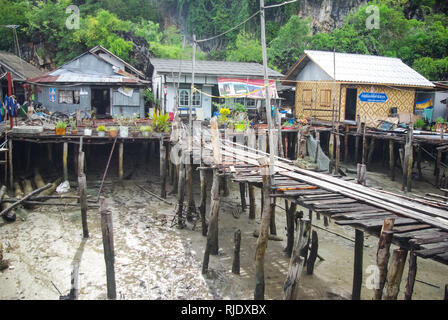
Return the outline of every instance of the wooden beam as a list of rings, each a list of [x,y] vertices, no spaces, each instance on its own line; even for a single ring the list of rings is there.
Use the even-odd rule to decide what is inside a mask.
[[[353,282],[352,291],[352,300],[360,300],[361,298],[362,279],[363,271],[363,259],[364,237],[364,232],[355,228],[355,239],[354,262]]]
[[[407,281],[406,285],[406,289],[404,299],[407,300],[411,300],[414,289],[415,279],[416,281],[417,267],[417,257],[412,249],[409,254],[409,265]]]
[[[68,142],[64,142],[63,145],[63,173],[64,181],[68,181],[68,162],[67,164],[68,158]]]
[[[102,196],[100,199],[100,207],[102,236],[103,240],[104,255],[106,266],[107,288],[107,295],[108,299],[112,300],[116,300],[116,284],[115,280],[114,257],[114,243],[113,228],[112,217],[111,212],[107,209],[105,205],[105,201]]]
[[[387,269],[390,253],[389,251],[392,240],[393,234],[391,231],[393,230],[395,219],[389,218],[384,220],[384,221],[380,236],[377,253],[377,265],[379,272],[379,287],[375,289],[374,300],[381,300],[383,293],[383,289],[385,285],[387,274]]]
[[[241,232],[239,229],[235,232],[234,237],[234,245],[235,245],[233,262],[232,267],[232,273],[239,275],[240,273],[240,257],[241,237]]]
[[[397,300],[404,268],[408,251],[404,249],[400,248],[394,250],[393,253],[387,277],[386,290],[383,300]]]

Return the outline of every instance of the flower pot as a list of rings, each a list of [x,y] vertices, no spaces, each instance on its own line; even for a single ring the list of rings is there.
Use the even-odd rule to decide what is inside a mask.
[[[84,129],[84,135],[87,136],[91,136],[92,134],[92,129],[88,128]]]
[[[120,133],[120,137],[123,138],[127,138],[129,133],[129,128],[124,126],[120,126],[119,129]]]
[[[132,130],[131,133],[132,136],[134,137],[138,137],[140,132],[136,130]]]
[[[101,137],[105,137],[105,131],[98,131],[98,136]]]
[[[109,132],[109,136],[112,137],[116,137],[118,133],[118,132],[115,128],[114,130],[110,130]]]
[[[151,132],[147,131],[143,131],[142,134],[144,137],[150,137]]]
[[[71,130],[71,134],[73,135],[77,135],[78,134],[78,130]]]
[[[56,128],[55,131],[56,131],[56,135],[65,135],[66,133],[66,129],[64,128]]]

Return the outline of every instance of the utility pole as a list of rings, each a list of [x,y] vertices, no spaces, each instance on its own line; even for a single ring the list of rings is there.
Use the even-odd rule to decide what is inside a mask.
[[[274,164],[275,160],[274,155],[274,142],[273,135],[274,129],[272,125],[272,115],[271,102],[269,88],[268,64],[267,61],[266,35],[265,26],[265,13],[264,0],[260,0],[260,8],[261,30],[261,39],[263,60],[264,74],[265,91],[266,97],[266,113],[268,125],[269,148],[270,150],[270,167],[269,165],[270,172],[271,186],[275,185],[274,184]]]
[[[191,89],[190,98],[189,117],[189,130],[191,137],[192,135],[192,111],[193,103],[194,99],[193,98],[195,91],[195,72],[196,52],[196,35],[193,35],[193,48],[192,67],[192,72]]]

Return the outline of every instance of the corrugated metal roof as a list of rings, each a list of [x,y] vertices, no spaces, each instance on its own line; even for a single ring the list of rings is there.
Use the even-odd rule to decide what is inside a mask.
[[[0,66],[4,67],[7,71],[11,71],[13,75],[13,80],[25,80],[31,77],[38,77],[44,74],[39,69],[27,62],[17,56],[13,54],[8,52],[0,51]]]
[[[334,52],[306,50],[305,55],[315,63],[334,80],[334,59],[336,62],[336,81],[379,84],[386,84],[403,86],[434,87],[434,84],[410,67],[397,58],[384,57],[380,56],[340,53],[336,53],[334,58]],[[307,59],[301,59],[299,63],[295,65],[293,69],[296,69],[300,63],[304,62]],[[291,70],[287,77],[292,74]]]
[[[264,77],[263,65],[256,63],[228,62],[229,61],[211,61],[197,60],[195,64],[195,73],[203,75],[225,76],[258,77]],[[172,73],[179,74],[180,60],[170,59],[164,59],[154,58],[150,60],[156,71],[160,73]],[[192,60],[182,60],[182,73],[192,74]],[[279,78],[284,76],[280,73],[269,68],[268,70],[269,77],[274,77]]]

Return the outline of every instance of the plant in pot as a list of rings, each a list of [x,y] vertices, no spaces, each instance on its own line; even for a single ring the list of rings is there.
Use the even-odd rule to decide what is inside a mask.
[[[415,128],[421,130],[422,130],[425,125],[425,121],[421,118],[420,118],[416,120],[415,124]]]
[[[118,124],[119,128],[119,133],[121,138],[124,138],[128,137],[129,133],[129,129],[127,125],[128,120],[122,115],[114,115],[114,121]]]
[[[114,138],[118,135],[118,131],[116,127],[109,127],[107,130],[109,134],[110,137],[114,137]]]
[[[60,122],[57,122],[55,127],[56,133],[56,135],[65,135],[66,133],[66,131],[67,123],[63,121],[58,121]]]
[[[169,132],[169,129],[171,124],[169,120],[169,114],[163,114],[161,113],[157,110],[154,114],[152,119],[152,123],[153,131],[156,132],[162,133]]]
[[[133,137],[137,137],[139,135],[140,131],[138,127],[138,123],[139,115],[136,113],[134,113],[132,118],[130,120],[132,126],[131,127],[131,133]]]
[[[230,115],[230,111],[229,108],[222,107],[219,112],[218,121],[219,125],[220,123],[221,128],[224,128],[225,126],[225,125],[229,124],[228,121],[229,120],[228,117]]]
[[[246,120],[240,120],[234,124],[235,131],[238,131],[243,132],[247,129],[248,123]]]
[[[443,117],[438,117],[436,120],[436,130],[439,131],[442,127],[444,131],[446,129],[446,125],[445,121]]]
[[[106,126],[102,125],[101,125],[97,127],[98,136],[100,137],[104,137],[107,130]]]
[[[141,131],[143,136],[146,137],[150,137],[151,133],[153,132],[153,128],[150,126],[142,126],[140,127],[140,131]]]
[[[71,133],[73,135],[77,135],[78,133],[78,129],[76,125],[76,120],[72,120],[70,121]]]

